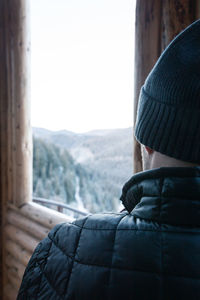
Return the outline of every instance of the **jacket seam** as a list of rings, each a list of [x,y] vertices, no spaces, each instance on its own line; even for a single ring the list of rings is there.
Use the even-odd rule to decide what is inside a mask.
[[[107,266],[102,264],[88,263],[80,261],[76,259],[74,259],[74,262],[78,264],[97,267],[104,268],[110,268],[119,270],[124,271],[130,271],[135,272],[148,273],[158,275],[160,276],[162,274],[159,272],[153,272],[149,270],[150,271],[144,270],[140,270],[136,268],[130,269],[132,268],[124,268],[117,266]],[[178,277],[183,278],[187,278],[200,280],[199,276],[197,277],[187,276],[175,274],[163,273],[164,276]],[[53,241],[53,242],[58,249],[66,256],[71,259],[73,259],[73,257],[66,253]]]
[[[128,268],[124,268],[117,266],[107,266],[102,264],[88,263],[80,261],[81,260],[74,259],[74,261],[75,263],[84,265],[91,266],[107,268],[118,269],[124,271],[133,271],[138,272],[149,273],[157,275],[159,275],[162,273],[158,272],[146,271],[133,268],[134,269]],[[166,275],[170,276],[187,278],[196,279],[200,279],[198,275],[198,277],[185,276],[181,275],[176,275],[165,273],[163,271],[163,275],[168,276]],[[70,255],[64,252],[64,250],[58,246],[56,242],[53,240],[52,239],[53,244],[66,256],[72,260],[73,260],[73,256]]]
[[[44,272],[47,262],[47,261],[49,254],[51,248],[53,243],[52,242],[50,239],[51,242],[49,246],[49,248],[45,259],[45,263],[43,269],[41,267],[38,263],[36,259],[36,264],[38,265],[41,272],[40,280],[38,286],[38,287],[36,294],[37,299],[36,297],[37,300],[38,298],[38,293],[39,293],[42,280],[43,274],[46,278],[45,270]],[[55,231],[53,235],[54,238],[57,232],[58,232],[62,225],[62,223]],[[41,248],[42,250],[42,247]]]
[[[73,270],[73,269],[75,258],[79,244],[80,240],[83,227],[87,220],[89,216],[87,216],[83,222],[83,223],[80,230],[78,240],[77,238],[77,242],[76,244],[74,254],[72,258],[71,256],[72,261],[71,264],[71,268],[69,268],[69,273],[70,273],[67,281],[66,282],[66,286],[64,294],[67,295],[67,291],[69,287],[71,277]],[[61,250],[59,246],[58,248]]]
[[[52,289],[56,292],[57,295],[63,299],[65,298],[61,295],[59,293],[53,284],[52,284],[47,275],[45,272],[46,271],[43,271],[38,263],[37,264],[40,270],[46,279],[46,280],[51,288]],[[39,286],[39,291],[40,289],[40,287],[42,278],[41,278]],[[52,243],[51,244],[52,246]]]
[[[176,233],[193,234],[200,234],[200,230],[198,231],[193,231],[193,230],[189,232],[185,231],[177,231],[167,230],[147,229],[130,228],[118,228],[117,231],[141,231],[141,232],[145,231],[156,232],[171,233],[178,234]],[[96,228],[82,227],[76,224],[75,224],[77,227],[88,230],[95,231],[114,231],[117,229],[115,228],[110,228],[112,229],[104,228],[106,229],[100,228]],[[180,225],[173,225],[169,224],[172,226],[182,226]],[[146,219],[141,218],[144,220]],[[161,224],[164,225],[166,224]]]
[[[40,278],[37,291],[36,292],[36,300],[38,299],[38,295],[39,293],[42,280],[42,278],[44,274],[44,270],[46,263],[45,264],[43,270],[42,269],[36,260],[36,265],[38,265],[41,272]],[[49,254],[50,249],[52,245],[52,241],[49,246],[49,248],[47,254],[46,260],[47,262],[47,258]]]
[[[110,285],[111,280],[111,276],[113,264],[113,259],[115,244],[116,237],[117,231],[117,229],[120,223],[125,216],[122,216],[118,222],[114,233],[113,246],[112,251],[111,264],[108,277],[108,284]]]
[[[163,235],[163,231],[161,229],[160,231],[161,248],[161,277],[160,275],[161,281],[161,299],[165,298],[164,297],[163,284],[164,286],[163,277],[164,272],[163,266],[164,268],[164,262],[163,247],[164,239]],[[164,178],[161,178],[160,183],[160,193],[159,210],[159,219],[161,219],[161,209],[162,207],[161,202],[163,187],[164,182]]]
[[[161,176],[162,176],[161,172],[156,172],[156,168],[154,171],[154,172],[151,170],[145,171],[146,174],[138,173],[138,174],[132,176],[129,181],[125,184],[122,190],[122,194],[125,198],[129,189],[134,185],[142,181],[158,179],[160,180]],[[164,173],[164,177],[165,179],[172,178],[183,178],[188,179],[193,178],[195,177],[200,178],[200,175],[192,172],[191,174],[187,174],[187,177],[184,172],[182,175],[179,171],[179,174],[173,174],[176,172],[165,175]],[[184,167],[183,169],[185,169]],[[151,175],[150,173],[151,171]]]
[[[24,287],[23,285],[23,281],[25,284],[26,276],[27,273],[28,275],[28,272],[32,272],[30,273],[32,274],[34,270],[37,263],[37,258],[41,251],[41,242],[40,242],[35,250],[35,256],[32,262],[32,265],[28,266],[27,265],[27,270],[25,272],[23,276],[22,283],[22,285],[21,285],[17,299],[22,296],[24,297],[25,296],[27,300],[27,292],[29,289],[31,282],[31,275],[27,281],[25,285],[24,283]]]

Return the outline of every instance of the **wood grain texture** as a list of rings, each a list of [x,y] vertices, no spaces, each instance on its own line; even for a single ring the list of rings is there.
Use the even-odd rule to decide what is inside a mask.
[[[17,261],[18,261],[25,266],[27,266],[29,260],[32,254],[33,253],[27,250],[22,246],[18,245],[15,241],[10,240],[12,239],[8,239],[5,241],[6,249],[6,253],[8,253]]]
[[[22,230],[26,233],[32,236],[38,240],[42,240],[45,236],[46,237],[49,231],[49,229],[40,224],[33,221],[28,217],[26,215],[26,217],[22,215],[18,212],[16,211],[8,210],[7,217],[7,222],[12,225]]]
[[[195,17],[196,19],[200,19],[200,1],[199,0],[195,0],[196,4]]]
[[[8,273],[9,273],[17,279],[19,280],[17,281],[21,281],[22,278],[25,270],[25,266],[13,258],[11,255],[7,254],[6,257],[5,264],[6,262],[6,267],[7,267],[9,271]]]
[[[134,123],[135,125],[137,111],[139,94],[141,87],[144,83],[145,79],[160,55],[161,49],[160,39],[161,5],[161,0],[137,0],[136,7],[136,17],[135,40],[135,63],[134,102]],[[133,152],[134,158],[134,173],[142,171],[142,161],[140,145],[134,137],[134,148]]]
[[[21,214],[32,220],[33,220],[37,223],[42,225],[47,228],[50,229],[56,225],[57,224],[63,222],[70,222],[74,219],[73,218],[66,216],[66,215],[50,209],[35,203],[31,202],[29,202],[22,206],[19,211],[20,211],[20,215]]]
[[[5,230],[6,236],[17,244],[24,248],[28,251],[32,253],[33,251],[36,247],[39,241],[21,230],[17,228],[12,225],[6,225]]]
[[[1,240],[0,257],[0,299],[6,298],[6,294],[3,292],[3,288],[7,286],[7,278],[6,274],[8,271],[5,265],[6,254],[5,239],[5,229],[7,213],[7,207],[8,203],[12,203],[18,205],[30,200],[31,192],[31,183],[32,181],[30,169],[32,164],[31,159],[31,144],[30,139],[31,135],[30,124],[28,91],[29,89],[28,58],[29,54],[28,43],[29,36],[27,30],[27,8],[29,1],[23,0],[0,0],[0,55],[1,59],[0,70],[0,202],[0,215],[1,227],[0,236]]]
[[[161,48],[163,51],[173,38],[189,25],[197,19],[198,19],[197,4],[198,1],[194,0],[193,1],[189,0],[163,0],[162,3],[162,13],[161,11],[162,21],[161,25],[162,31]]]
[[[62,214],[47,208],[39,205],[32,202],[28,202],[20,208],[19,208],[11,204],[8,205],[7,218],[7,223],[4,229],[6,238],[5,241],[5,256],[6,278],[7,279],[6,283],[13,287],[16,292],[15,298],[17,293],[22,277],[24,270],[35,248],[40,241],[45,237],[46,237],[50,229],[54,227],[57,224],[63,222],[72,221],[72,219]],[[5,298],[7,295],[5,293]]]
[[[5,292],[4,291],[4,296],[3,300],[15,300],[16,298],[17,292],[18,292],[17,288],[15,288],[9,281],[5,286],[4,288]]]
[[[5,170],[7,170],[8,177],[7,188],[7,201],[19,205],[31,200],[32,184],[31,167],[32,169],[32,146],[31,137],[30,114],[29,83],[30,79],[29,72],[29,54],[30,50],[28,24],[28,5],[29,1],[23,0],[5,0],[5,25],[4,29],[5,41],[5,58],[4,56],[6,67],[6,94],[7,110],[4,119],[7,124],[6,132],[7,134],[7,164]]]
[[[8,191],[8,171],[7,166],[8,158],[7,160],[8,155],[7,150],[8,150],[7,127],[8,127],[7,122],[8,109],[7,92],[7,81],[6,58],[6,51],[5,44],[6,46],[5,31],[5,1],[0,1],[0,56],[1,60],[0,69],[0,241],[0,299],[3,299],[4,289],[6,284],[6,280],[4,262],[5,243],[4,242],[4,227],[6,215],[6,203]]]
[[[11,285],[13,289],[13,286],[16,291],[15,293],[19,290],[21,284],[21,280],[18,280],[20,279],[16,277],[14,273],[13,275],[12,272],[8,272],[7,277],[8,280],[7,280],[10,285]],[[15,298],[14,298],[11,300],[16,299],[16,294],[15,294]]]

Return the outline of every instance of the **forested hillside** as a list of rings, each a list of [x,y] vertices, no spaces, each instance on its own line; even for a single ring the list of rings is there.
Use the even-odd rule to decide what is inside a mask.
[[[35,196],[40,197],[62,201],[68,203],[74,202],[75,192],[76,166],[73,159],[66,150],[62,150],[54,145],[41,140],[42,139],[34,138],[33,141],[33,192]]]
[[[55,200],[67,203],[80,209],[85,209],[89,212],[118,211],[120,202],[119,200],[122,186],[131,175],[132,169],[131,160],[132,162],[132,154],[130,132],[124,130],[124,134],[118,131],[106,132],[94,132],[90,134],[80,135],[64,131],[55,133],[42,129],[34,129],[33,146],[33,195],[39,197]]]

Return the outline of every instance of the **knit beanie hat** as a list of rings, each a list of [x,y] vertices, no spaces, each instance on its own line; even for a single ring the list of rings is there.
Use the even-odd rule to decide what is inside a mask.
[[[140,143],[149,147],[160,153],[188,162],[200,163],[200,19],[192,24],[179,34],[169,45],[162,54],[147,78],[140,92],[135,132],[135,137]]]

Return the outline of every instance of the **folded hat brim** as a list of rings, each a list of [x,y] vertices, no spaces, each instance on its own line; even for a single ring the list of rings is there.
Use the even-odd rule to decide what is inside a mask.
[[[187,105],[178,106],[160,102],[148,95],[145,91],[143,86],[141,90],[140,94],[136,125],[135,130],[135,137],[140,143],[149,147],[160,153],[182,160],[196,163],[200,163],[200,109],[196,108],[192,108]]]

